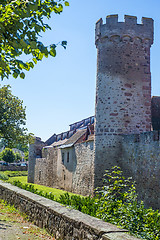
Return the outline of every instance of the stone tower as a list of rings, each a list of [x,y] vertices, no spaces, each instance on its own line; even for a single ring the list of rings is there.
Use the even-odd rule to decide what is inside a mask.
[[[153,20],[150,18],[142,18],[142,24],[137,24],[137,17],[125,15],[125,22],[118,22],[118,15],[112,15],[106,17],[106,22],[104,25],[101,18],[96,24],[96,33],[97,61],[96,103],[95,118],[95,162],[94,160],[95,176],[94,183],[95,187],[99,185],[102,180],[104,170],[114,165],[118,165],[121,166],[121,134],[139,133],[151,130],[151,85],[150,62],[150,48],[153,41]]]
[[[34,139],[34,143],[30,144],[29,147],[29,155],[28,172],[28,183],[34,183],[35,181],[35,170],[36,158],[40,158],[42,157],[41,155],[41,151],[42,149],[45,145],[45,143],[41,141],[41,138],[35,137]]]

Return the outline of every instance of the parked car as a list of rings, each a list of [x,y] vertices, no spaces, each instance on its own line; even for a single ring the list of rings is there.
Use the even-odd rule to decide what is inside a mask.
[[[8,166],[10,164],[7,162],[0,162],[1,165]]]

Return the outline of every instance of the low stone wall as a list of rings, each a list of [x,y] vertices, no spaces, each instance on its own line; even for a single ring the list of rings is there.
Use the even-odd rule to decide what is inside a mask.
[[[18,188],[18,187],[11,185],[11,184],[0,181],[0,198],[6,201],[10,204],[12,204],[21,211],[27,214],[30,221],[34,222],[37,226],[46,228],[50,234],[53,234],[57,240],[83,240],[81,239],[90,240],[136,240],[137,238],[128,235],[126,230],[120,229],[115,226],[111,224],[87,215],[80,212],[76,210],[70,209],[63,206],[58,203]]]
[[[10,165],[6,166],[4,165],[0,165],[0,171],[27,171],[28,170],[28,166],[18,166]]]

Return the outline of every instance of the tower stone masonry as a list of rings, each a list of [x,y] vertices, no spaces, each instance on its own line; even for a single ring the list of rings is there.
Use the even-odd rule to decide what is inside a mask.
[[[111,15],[106,17],[106,23],[104,24],[101,18],[96,24],[96,32],[95,41],[97,49],[97,71],[96,94],[95,119],[95,139],[94,182],[95,188],[101,184],[104,171],[112,166],[117,165],[121,166],[120,160],[121,158],[121,135],[145,132],[151,130],[151,84],[150,61],[150,48],[153,43],[153,20],[150,18],[142,18],[142,24],[137,24],[137,17],[125,15],[125,22],[118,22],[118,15]]]

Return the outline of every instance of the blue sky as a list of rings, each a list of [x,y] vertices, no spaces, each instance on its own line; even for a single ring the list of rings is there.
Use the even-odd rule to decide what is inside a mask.
[[[4,80],[2,84],[11,84],[13,94],[24,100],[24,105],[27,109],[27,126],[29,131],[42,138],[42,140],[46,140],[54,133],[59,133],[69,129],[69,124],[90,116],[94,115],[95,95],[96,71],[96,48],[94,42],[95,37],[94,34],[96,21],[102,17],[104,21],[106,16],[112,14],[119,14],[119,21],[123,21],[124,14],[138,16],[138,23],[141,23],[141,17],[150,17],[154,19],[154,44],[151,49],[151,61],[152,83],[152,95],[160,95],[160,85],[159,83],[160,77],[160,1],[158,0],[115,0],[111,1],[107,0],[69,0],[70,7],[65,7],[64,12],[60,15],[53,15],[49,23],[53,29],[45,33],[42,40],[47,44],[56,43],[62,40],[67,40],[68,45],[66,50],[58,46],[56,58],[43,59],[43,61],[38,63],[34,69],[26,73],[26,77],[24,80],[20,79],[14,79]]]

